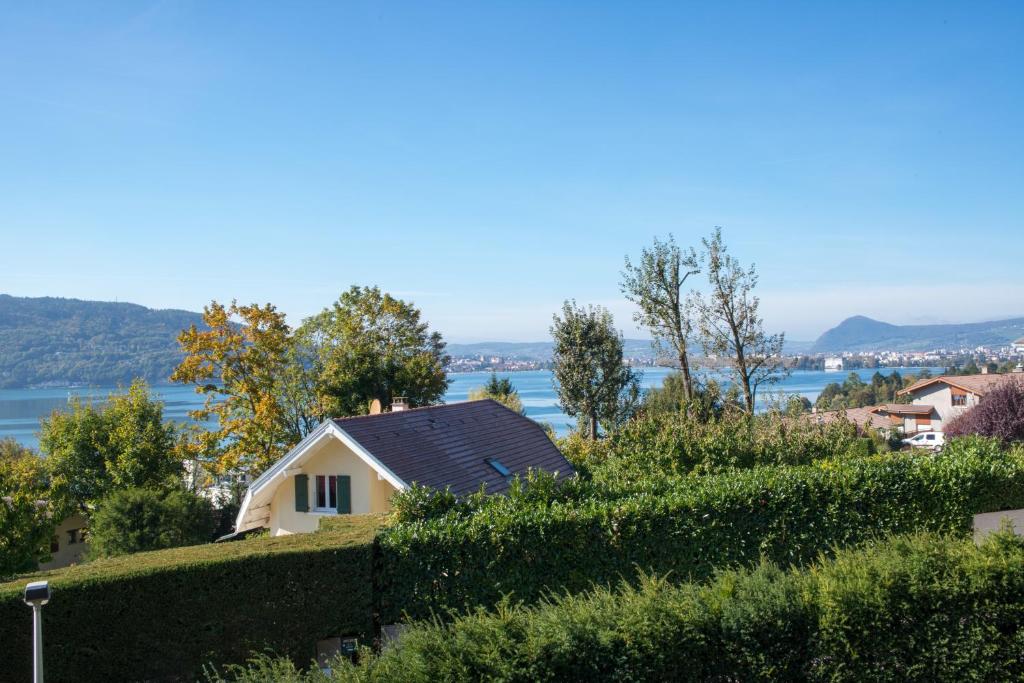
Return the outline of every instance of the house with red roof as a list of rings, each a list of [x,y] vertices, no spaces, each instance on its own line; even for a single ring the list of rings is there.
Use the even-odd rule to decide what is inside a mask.
[[[928,430],[942,431],[948,422],[978,404],[987,393],[1007,382],[1024,381],[1024,374],[1019,372],[998,374],[984,372],[976,375],[946,375],[923,379],[898,392],[898,396],[908,396],[912,401],[908,404],[889,404],[872,408],[874,412],[889,417],[893,425],[908,435]]]

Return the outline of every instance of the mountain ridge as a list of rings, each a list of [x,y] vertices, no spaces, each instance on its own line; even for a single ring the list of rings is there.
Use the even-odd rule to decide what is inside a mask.
[[[972,323],[917,325],[896,325],[859,315],[849,317],[825,332],[816,340],[811,348],[811,353],[892,351],[917,352],[945,349],[952,350],[982,346],[1005,346],[1024,334],[1024,317]]]

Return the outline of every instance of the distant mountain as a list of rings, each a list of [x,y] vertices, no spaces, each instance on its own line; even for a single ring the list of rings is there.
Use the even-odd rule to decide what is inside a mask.
[[[41,298],[23,298],[0,294],[0,389],[46,385],[63,386],[76,384],[109,385],[129,382],[136,377],[143,377],[152,383],[165,382],[181,358],[176,339],[179,332],[193,324],[202,326],[201,314],[180,310],[155,310],[134,304],[45,297]]]
[[[924,325],[895,325],[855,315],[822,334],[810,350],[815,353],[870,351],[925,351],[941,349],[953,350],[981,346],[998,346],[1007,345],[1024,334],[1024,318],[977,323]]]

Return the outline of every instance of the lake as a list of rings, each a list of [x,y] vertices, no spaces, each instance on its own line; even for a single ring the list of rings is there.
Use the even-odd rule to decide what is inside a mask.
[[[0,438],[11,437],[28,446],[37,447],[38,419],[66,406],[69,398],[73,396],[102,401],[115,389],[110,387],[94,388],[0,389]],[[529,417],[552,424],[560,435],[566,433],[575,421],[559,409],[549,370],[501,373],[511,379],[517,390]],[[827,384],[844,380],[849,372],[795,371],[774,390],[806,397],[813,402]],[[165,416],[170,420],[183,421],[188,420],[188,412],[200,406],[203,400],[191,387],[164,385],[152,388],[165,405]],[[483,385],[490,376],[489,372],[451,374],[449,389],[444,398],[448,402],[466,400],[470,391]],[[660,386],[665,376],[674,371],[667,368],[643,368],[642,385],[645,389]],[[902,374],[920,372],[921,368],[881,368],[881,372],[887,375],[897,370]],[[876,369],[855,370],[864,381],[869,381]],[[929,368],[934,374],[941,373],[942,368]]]

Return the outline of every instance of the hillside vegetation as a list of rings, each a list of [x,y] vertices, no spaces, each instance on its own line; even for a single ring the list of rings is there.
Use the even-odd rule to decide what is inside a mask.
[[[15,388],[45,385],[59,386],[77,384],[109,385],[130,383],[134,378],[143,378],[152,383],[165,383],[182,356],[175,337],[192,324],[202,326],[201,314],[179,310],[156,310],[129,303],[88,301],[58,298],[24,298],[0,294],[0,388]]]

